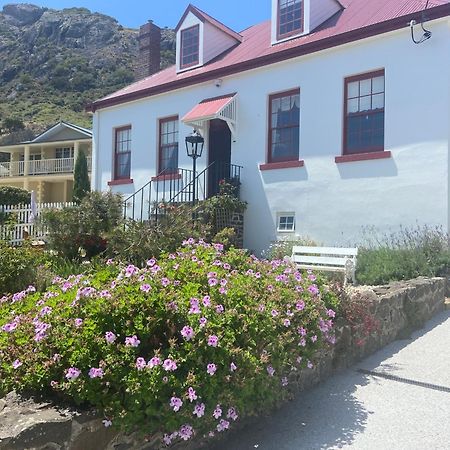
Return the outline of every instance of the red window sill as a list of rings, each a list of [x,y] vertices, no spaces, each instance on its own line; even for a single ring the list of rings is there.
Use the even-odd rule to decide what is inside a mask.
[[[107,183],[109,185],[107,186],[112,186],[129,184],[133,184],[135,180],[131,179],[118,179],[116,180],[112,180]]]
[[[392,156],[390,151],[379,151],[377,152],[366,153],[347,155],[339,156],[335,157],[335,163],[341,163],[361,161],[372,160],[382,159],[389,158]]]
[[[171,174],[167,174],[155,176],[151,178],[153,182],[154,181],[158,181],[173,180],[181,179],[182,178],[181,174],[177,173],[173,173]]]
[[[292,168],[303,167],[304,165],[304,161],[302,160],[295,160],[297,161],[292,161],[274,162],[272,163],[260,164],[259,169],[262,171],[279,169]]]

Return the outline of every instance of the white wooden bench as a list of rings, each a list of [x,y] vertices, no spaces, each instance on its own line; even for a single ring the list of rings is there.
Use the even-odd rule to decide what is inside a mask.
[[[355,284],[355,274],[358,250],[357,248],[322,247],[298,246],[294,246],[292,252],[291,260],[301,269],[321,270],[344,273],[344,284],[349,277]]]

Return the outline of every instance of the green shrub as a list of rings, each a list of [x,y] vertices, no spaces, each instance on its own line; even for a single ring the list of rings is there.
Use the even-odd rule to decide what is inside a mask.
[[[80,203],[86,196],[90,191],[90,183],[88,173],[88,168],[86,154],[82,151],[79,152],[75,165],[74,173],[73,198],[75,202]]]
[[[263,413],[290,395],[288,382],[296,378],[298,370],[307,370],[313,365],[315,352],[333,339],[332,320],[336,299],[313,274],[295,272],[295,268],[278,261],[261,261],[235,249],[223,253],[222,246],[189,240],[176,253],[165,255],[158,261],[149,260],[143,270],[134,266],[118,267],[112,262],[92,277],[73,276],[66,280],[60,279],[43,295],[26,291],[4,300],[0,308],[0,395],[14,389],[24,392],[52,395],[83,405],[92,405],[104,412],[106,423],[129,430],[137,429],[146,434],[166,432],[165,441],[188,438],[191,434],[224,431],[236,419]]]
[[[386,235],[380,237],[373,233],[364,246],[360,247],[358,257],[356,276],[358,283],[372,285],[385,284],[393,281],[410,279],[420,276],[437,276],[444,275],[450,267],[450,255],[449,236],[439,227],[422,226],[414,228],[402,228],[397,232]]]
[[[16,187],[10,186],[0,186],[0,205],[13,205],[26,204],[30,203],[31,199],[30,194],[27,190]]]
[[[89,258],[105,250],[107,244],[106,235],[122,223],[122,200],[119,195],[108,192],[104,193],[93,192],[84,197],[80,205],[59,210],[46,210],[41,215],[41,224],[48,229],[48,238],[49,246],[61,256],[70,260],[75,260],[81,258],[80,247]]]
[[[9,244],[0,240],[0,296],[25,289],[32,284],[36,284],[40,271],[39,266],[44,263],[45,257],[42,251],[34,249],[27,245],[16,247],[9,246]],[[41,277],[40,283],[44,282]]]

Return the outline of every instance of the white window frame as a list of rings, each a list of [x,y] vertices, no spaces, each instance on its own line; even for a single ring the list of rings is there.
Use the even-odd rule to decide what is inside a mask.
[[[296,220],[295,213],[293,212],[283,212],[277,214],[277,232],[280,233],[295,233],[296,229]],[[281,219],[283,218],[287,219],[292,218],[292,227],[291,229],[285,228],[281,228]],[[286,226],[288,222],[286,219]]]

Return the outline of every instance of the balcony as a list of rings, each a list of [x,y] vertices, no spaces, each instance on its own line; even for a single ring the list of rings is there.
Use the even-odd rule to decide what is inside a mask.
[[[0,163],[0,178],[27,176],[54,175],[55,174],[69,174],[73,173],[75,163],[74,158],[57,158],[55,159],[45,159],[28,161],[27,166],[26,166],[24,161],[10,162],[6,162]],[[88,171],[91,172],[91,157],[87,157],[88,167]]]

